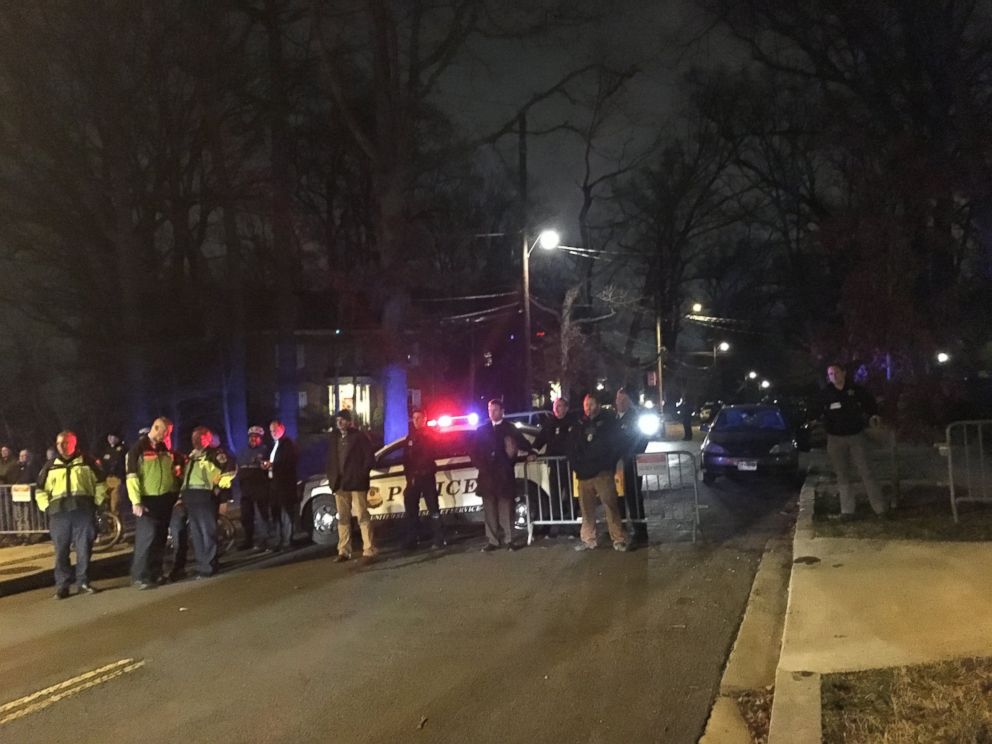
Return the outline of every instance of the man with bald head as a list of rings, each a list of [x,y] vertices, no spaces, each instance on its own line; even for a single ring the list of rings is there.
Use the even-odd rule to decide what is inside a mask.
[[[132,580],[138,589],[149,589],[162,582],[162,566],[168,534],[168,528],[179,485],[177,468],[180,463],[171,448],[172,421],[160,416],[153,423],[148,433],[140,437],[128,454],[126,465],[128,494],[136,520],[134,553],[131,572]]]
[[[56,598],[61,600],[69,596],[74,576],[80,594],[93,594],[97,591],[88,581],[88,567],[96,533],[95,518],[96,508],[105,498],[105,491],[97,485],[104,478],[97,463],[78,450],[76,433],[64,430],[56,436],[56,456],[45,464],[38,477],[35,498],[39,508],[47,513],[50,532],[55,551],[55,570]],[[69,553],[74,547],[76,554],[76,567],[73,573]]]

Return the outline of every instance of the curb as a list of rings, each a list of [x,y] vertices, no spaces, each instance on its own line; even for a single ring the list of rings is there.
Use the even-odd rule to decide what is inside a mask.
[[[737,701],[738,696],[745,691],[767,689],[775,684],[785,613],[784,590],[788,581],[791,552],[788,539],[779,537],[768,541],[757,568],[743,617],[722,677],[718,694],[711,709],[707,724],[698,744],[752,744],[751,732],[740,711]]]
[[[768,744],[822,744],[822,711],[820,699],[820,674],[803,670],[786,670],[779,666],[776,673],[775,689],[769,731]],[[813,519],[816,486],[822,479],[821,475],[809,474],[800,492],[798,512],[793,542],[792,563],[788,585],[788,599],[782,637],[783,644],[788,633],[793,609],[793,583],[798,559],[815,553]]]

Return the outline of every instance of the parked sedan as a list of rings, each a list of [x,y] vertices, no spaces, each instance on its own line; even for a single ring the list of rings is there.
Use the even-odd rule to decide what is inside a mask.
[[[798,473],[798,452],[792,431],[779,408],[772,405],[752,404],[724,406],[717,415],[701,446],[704,483],[710,484],[720,475],[737,474],[780,475],[788,477],[796,477]]]

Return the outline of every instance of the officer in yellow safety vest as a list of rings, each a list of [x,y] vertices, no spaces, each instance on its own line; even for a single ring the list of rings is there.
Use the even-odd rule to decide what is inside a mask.
[[[193,449],[190,453],[184,466],[180,496],[188,515],[190,536],[196,559],[196,579],[211,577],[217,571],[217,555],[216,528],[219,502],[216,491],[230,488],[238,470],[235,459],[219,446],[211,447],[212,431],[206,427],[201,426],[194,429],[192,436]]]
[[[95,461],[77,450],[77,435],[70,431],[62,431],[56,437],[56,455],[45,464],[38,476],[35,497],[38,507],[47,512],[50,532],[55,550],[55,598],[64,599],[69,596],[73,575],[69,551],[74,547],[76,554],[75,578],[79,593],[93,594],[99,591],[89,583],[87,572],[96,533],[95,510],[105,499],[105,491],[96,485],[104,480],[103,474]]]
[[[139,590],[152,588],[163,581],[162,568],[169,523],[178,488],[177,457],[171,448],[172,422],[165,417],[156,418],[147,434],[140,437],[128,454],[126,461],[126,481],[128,494],[136,520],[134,550],[131,573],[132,580]]]

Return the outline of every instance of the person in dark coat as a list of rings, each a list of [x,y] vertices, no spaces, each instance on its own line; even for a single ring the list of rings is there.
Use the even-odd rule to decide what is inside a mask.
[[[415,409],[412,413],[412,425],[404,444],[404,473],[407,484],[404,490],[404,500],[406,531],[405,548],[415,549],[419,540],[420,522],[420,504],[422,499],[426,507],[431,527],[433,545],[435,549],[444,547],[446,544],[440,510],[436,479],[437,446],[433,435],[426,423],[426,416],[423,410]]]
[[[125,463],[128,450],[119,434],[111,432],[106,435],[106,444],[100,454],[100,463],[103,471],[106,476],[105,486],[109,497],[110,511],[119,515],[119,506],[126,476]]]
[[[639,428],[640,409],[634,404],[626,389],[622,388],[617,391],[615,401],[616,419],[626,444],[623,453],[623,498],[619,503],[621,516],[625,517],[630,516],[635,519],[644,518],[643,498],[637,487],[636,464],[636,456],[646,451],[648,439]],[[639,523],[635,528],[642,539],[646,539],[646,527]]]
[[[514,466],[519,451],[527,452],[530,460],[536,459],[531,445],[515,426],[504,420],[504,409],[501,401],[495,399],[488,402],[489,422],[478,427],[475,433],[471,458],[478,471],[478,491],[483,501],[483,506],[487,544],[482,550],[486,552],[494,551],[503,545],[510,551],[517,549],[512,540],[513,508],[515,493],[515,481]]]
[[[36,482],[39,472],[39,467],[34,461],[32,453],[27,448],[20,451],[18,458],[18,472],[16,480],[16,484],[32,484]]]
[[[578,424],[578,418],[569,409],[569,401],[564,398],[557,398],[552,407],[553,416],[544,420],[533,443],[534,451],[543,450],[543,455],[549,458],[568,457],[569,438],[573,428]],[[571,495],[569,468],[566,461],[548,459],[549,474],[550,500],[548,504],[549,517],[553,519],[575,519],[577,505]],[[548,533],[552,536],[557,536],[559,528],[553,525]]]
[[[241,520],[244,536],[240,549],[245,550],[255,548],[261,551],[266,551],[265,540],[272,531],[271,507],[269,496],[270,485],[267,471],[262,467],[268,458],[269,452],[264,443],[264,429],[260,426],[251,426],[248,431],[248,446],[238,454],[238,481],[241,496],[240,505]],[[261,536],[256,545],[255,538],[256,515],[258,519]]]
[[[336,416],[336,427],[330,434],[327,461],[327,476],[329,486],[334,494],[338,516],[338,531],[339,537],[337,562],[350,560],[352,552],[351,521],[353,511],[357,517],[362,537],[364,563],[372,563],[377,555],[367,500],[370,481],[370,472],[374,464],[374,452],[372,444],[367,435],[355,428],[350,409],[341,409]]]
[[[270,547],[275,551],[288,550],[291,544],[294,516],[297,504],[297,467],[298,457],[295,445],[291,438],[287,436],[284,424],[278,420],[273,420],[268,427],[274,444],[268,458],[263,464],[269,475],[271,514],[271,534],[269,535]]]

